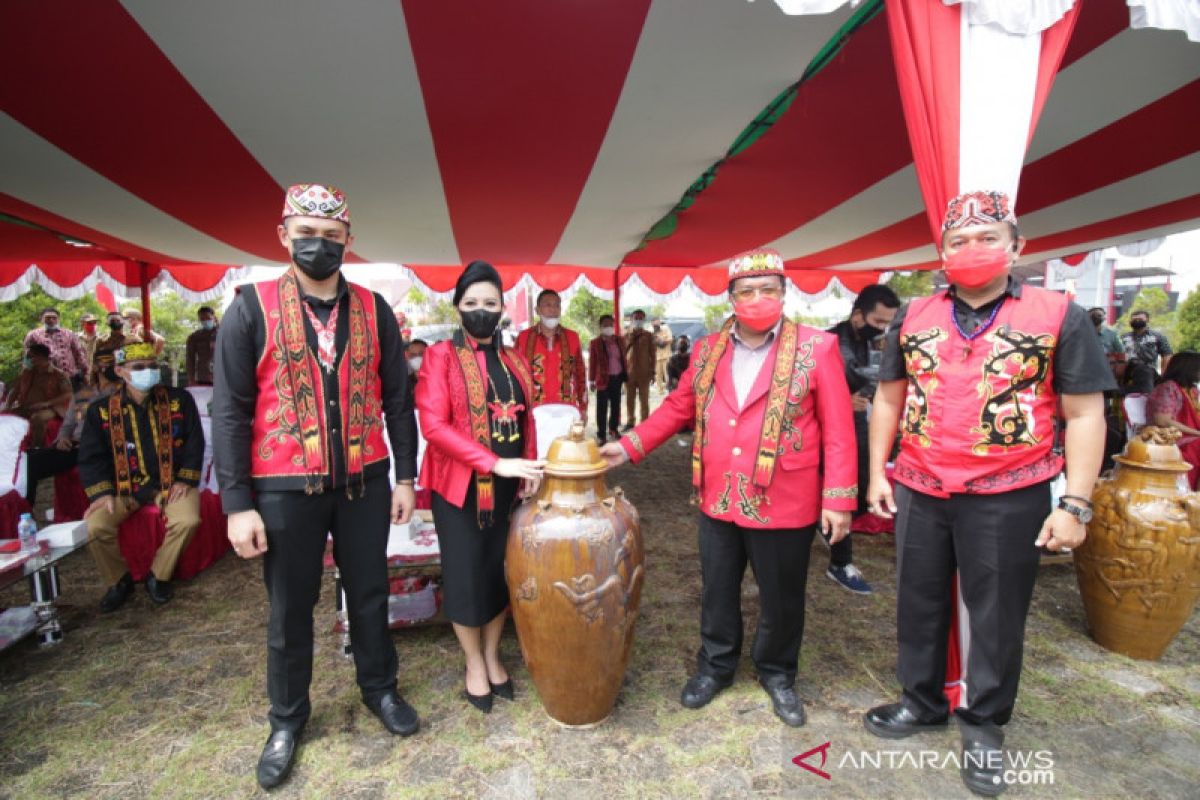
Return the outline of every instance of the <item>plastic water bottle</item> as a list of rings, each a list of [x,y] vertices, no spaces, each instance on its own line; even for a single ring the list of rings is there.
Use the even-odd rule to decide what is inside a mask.
[[[18,528],[18,535],[22,552],[36,551],[39,547],[36,536],[37,530],[37,526],[30,513],[23,513],[19,519]]]

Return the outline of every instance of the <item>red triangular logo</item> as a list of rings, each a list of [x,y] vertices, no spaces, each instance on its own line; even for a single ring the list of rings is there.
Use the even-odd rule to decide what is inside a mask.
[[[791,761],[797,766],[803,768],[826,780],[831,780],[831,775],[822,769],[825,765],[827,760],[827,752],[832,743],[828,741],[804,753],[795,756]],[[804,761],[818,752],[820,755],[820,762],[819,766],[813,766]]]

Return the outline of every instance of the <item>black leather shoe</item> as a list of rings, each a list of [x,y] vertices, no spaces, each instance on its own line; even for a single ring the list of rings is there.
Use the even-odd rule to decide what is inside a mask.
[[[628,423],[620,429],[624,432],[632,431],[634,427],[635,427],[633,423]]]
[[[145,587],[148,595],[153,603],[160,606],[165,604],[171,600],[173,596],[173,589],[169,581],[161,580],[157,579],[151,571],[145,579]]]
[[[417,732],[419,728],[419,718],[415,709],[404,700],[394,690],[371,702],[364,702],[367,706],[382,722],[385,728],[392,734],[403,736],[409,736]]]
[[[1002,778],[1004,759],[1003,750],[977,739],[964,738],[960,771],[964,785],[974,794],[989,797],[999,796],[1007,787]]]
[[[280,785],[287,777],[293,765],[299,736],[298,732],[283,730],[277,730],[272,732],[263,749],[256,770],[257,781],[262,788],[268,790]]]
[[[721,681],[711,675],[699,674],[689,679],[682,690],[680,701],[683,706],[692,709],[698,709],[708,704],[721,691],[730,685],[731,681]]]
[[[770,685],[763,682],[761,685],[770,697],[772,702],[775,714],[786,724],[791,727],[802,727],[806,721],[806,715],[802,704],[792,685]]]
[[[945,728],[948,720],[922,721],[903,703],[893,703],[873,708],[864,715],[863,720],[865,728],[876,736],[889,739],[901,739],[918,733]]]
[[[131,575],[127,571],[117,583],[110,587],[100,601],[100,609],[102,613],[109,613],[118,609],[126,603],[135,588]]]
[[[514,700],[514,687],[511,677],[504,682],[499,684],[491,683],[491,694],[502,699],[511,701]]]

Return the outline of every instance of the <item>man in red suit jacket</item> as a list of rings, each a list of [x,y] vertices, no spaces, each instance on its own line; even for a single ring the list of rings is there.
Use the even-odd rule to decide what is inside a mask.
[[[561,326],[561,299],[557,292],[547,289],[538,294],[536,306],[539,317],[539,323],[518,335],[515,348],[529,364],[533,380],[530,408],[547,404],[569,404],[578,408],[582,417],[586,420],[588,400],[585,372],[578,333]]]
[[[700,501],[699,545],[703,580],[698,674],[687,681],[680,700],[687,708],[700,708],[731,683],[742,645],[740,588],[747,561],[751,563],[760,588],[761,616],[752,651],[759,679],[780,719],[794,728],[804,724],[806,714],[793,688],[803,631],[809,551],[818,528],[834,543],[847,535],[851,511],[856,507],[856,452],[850,399],[836,336],[782,318],[785,279],[782,259],[775,251],[763,249],[741,254],[729,264],[730,292],[735,314],[719,333],[701,339],[677,388],[647,420],[620,440],[600,449],[611,467],[630,459],[636,463],[689,423],[695,423],[692,456],[693,484]]]
[[[603,446],[607,430],[609,437],[616,439],[620,438],[621,416],[620,404],[622,384],[627,380],[628,370],[624,337],[615,332],[615,321],[612,315],[604,314],[598,320],[600,335],[592,339],[589,345],[589,358],[588,375],[589,387],[596,391],[596,426],[599,443]]]

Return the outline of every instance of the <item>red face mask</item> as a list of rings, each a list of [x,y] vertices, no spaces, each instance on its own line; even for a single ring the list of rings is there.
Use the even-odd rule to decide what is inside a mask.
[[[778,322],[782,314],[783,304],[781,299],[765,297],[760,295],[753,300],[734,304],[734,312],[739,322],[751,330],[758,332],[769,330]]]
[[[96,322],[84,322],[83,325],[83,330],[87,335],[91,335],[95,333],[96,329]]]
[[[944,259],[944,268],[948,282],[966,289],[980,289],[1005,273],[1009,264],[1009,250],[990,247],[969,247],[953,253]]]

